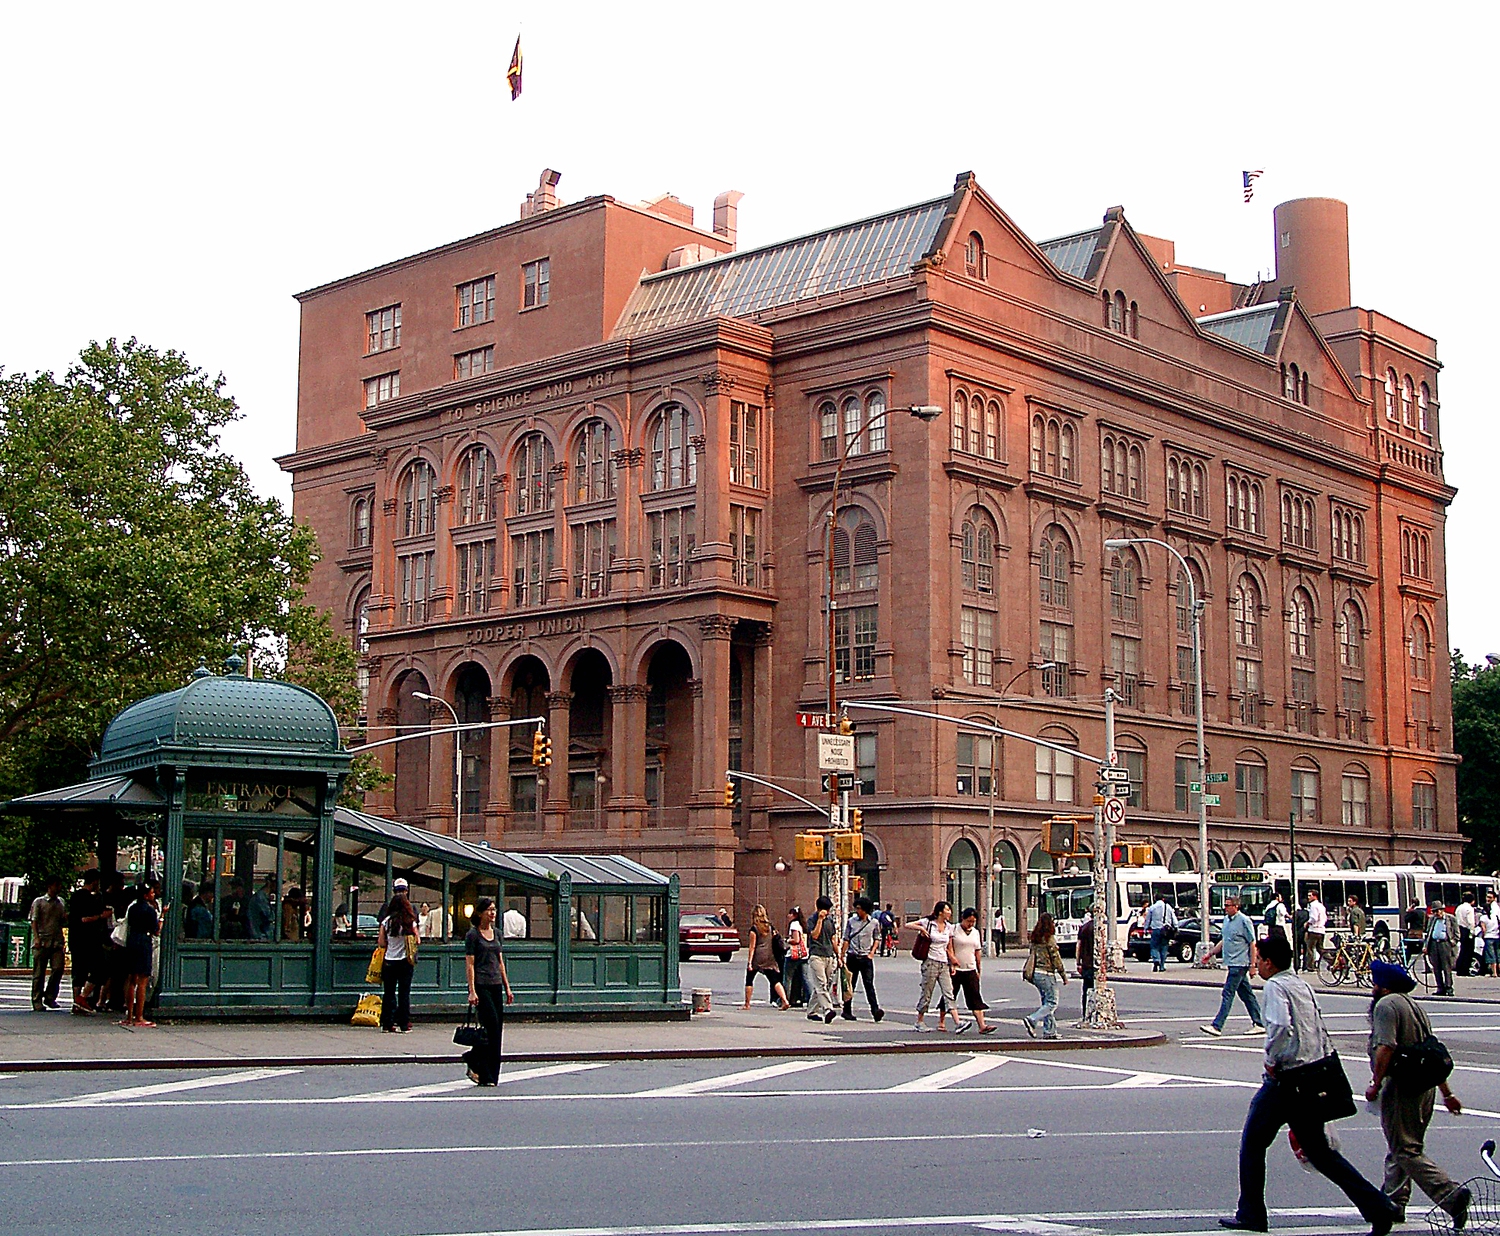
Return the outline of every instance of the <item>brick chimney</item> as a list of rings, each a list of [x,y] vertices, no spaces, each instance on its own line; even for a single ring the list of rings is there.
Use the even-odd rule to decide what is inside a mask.
[[[741,191],[730,190],[720,194],[715,198],[713,210],[713,232],[726,239],[731,248],[735,247],[737,234],[737,208],[744,195]]]
[[[537,190],[528,194],[520,209],[519,217],[523,219],[555,209],[562,204],[557,196],[556,188],[562,174],[548,168],[542,171]]]

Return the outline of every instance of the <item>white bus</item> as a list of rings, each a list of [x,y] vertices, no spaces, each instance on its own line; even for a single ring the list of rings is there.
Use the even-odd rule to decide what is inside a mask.
[[[1347,898],[1353,894],[1369,918],[1368,930],[1378,939],[1401,938],[1403,913],[1415,901],[1424,909],[1439,900],[1452,912],[1466,893],[1474,893],[1477,904],[1484,905],[1484,894],[1500,884],[1496,877],[1438,872],[1433,867],[1422,865],[1375,866],[1364,870],[1342,869],[1330,863],[1297,863],[1297,898],[1291,897],[1291,863],[1267,863],[1262,870],[1292,909],[1306,903],[1307,893],[1315,889],[1328,912],[1330,927],[1347,928]]]
[[[1171,872],[1162,866],[1116,867],[1115,872],[1115,901],[1111,916],[1117,925],[1117,939],[1124,945],[1131,927],[1139,918],[1142,910],[1162,895],[1181,917],[1195,917],[1198,909],[1200,876],[1192,872]],[[1093,878],[1091,873],[1079,871],[1048,877],[1043,882],[1043,910],[1052,915],[1056,923],[1058,948],[1066,955],[1072,955],[1082,920],[1093,900]]]

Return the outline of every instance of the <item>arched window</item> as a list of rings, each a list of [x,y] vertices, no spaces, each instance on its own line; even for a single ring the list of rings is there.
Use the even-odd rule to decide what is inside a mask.
[[[881,392],[871,392],[866,395],[864,404],[865,422],[868,427],[866,434],[867,450],[872,453],[882,452],[887,449],[887,427],[885,398]]]
[[[995,548],[998,541],[996,526],[989,514],[981,508],[974,507],[962,525],[961,575],[963,588],[983,594],[993,594]]]
[[[1311,599],[1305,591],[1299,588],[1293,593],[1289,614],[1289,654],[1295,659],[1306,660],[1312,657],[1311,629],[1312,625],[1312,606]]]
[[[1394,423],[1397,419],[1397,377],[1393,369],[1389,369],[1386,375],[1384,385],[1385,413],[1388,420]]]
[[[1134,550],[1127,549],[1113,554],[1111,558],[1111,616],[1116,620],[1129,623],[1139,622],[1139,586],[1140,564]]]
[[[356,680],[359,697],[359,709],[358,720],[360,724],[366,723],[368,718],[368,701],[370,684],[369,647],[368,635],[370,623],[370,590],[365,586],[356,597],[353,612],[353,644],[357,655]]]
[[[1043,471],[1045,466],[1044,451],[1045,419],[1041,416],[1036,414],[1031,420],[1030,443],[1030,471],[1039,473]]]
[[[1046,428],[1046,471],[1053,476],[1060,475],[1059,466],[1061,425],[1056,419],[1048,420]]]
[[[1135,339],[1139,339],[1139,315],[1137,302],[1130,301],[1128,311],[1128,332],[1131,338]]]
[[[1437,789],[1435,780],[1428,774],[1422,773],[1415,778],[1412,785],[1412,826],[1415,831],[1434,831],[1437,826]]]
[[[696,483],[696,450],[692,441],[695,431],[693,414],[682,405],[668,404],[657,414],[650,438],[650,489],[654,491],[684,487]]]
[[[878,587],[878,557],[876,528],[868,515],[858,507],[846,507],[841,511],[833,534],[834,550],[834,582],[837,591],[864,590]]]
[[[480,444],[467,449],[460,459],[457,477],[457,526],[466,526],[485,522],[491,519],[490,488],[494,475],[494,460],[488,449]]]
[[[401,486],[402,502],[402,535],[407,537],[431,535],[435,529],[436,519],[436,490],[435,475],[431,465],[424,460],[418,459],[405,470]]]
[[[615,494],[615,466],[613,461],[614,443],[611,427],[602,418],[592,418],[581,426],[576,436],[573,454],[573,501],[580,504],[611,499]]]
[[[1000,457],[999,450],[1000,428],[1003,420],[1001,406],[996,400],[990,400],[985,406],[984,421],[985,432],[984,451],[985,458],[997,461]]]
[[[1410,375],[1406,375],[1402,381],[1400,393],[1402,421],[1403,425],[1409,428],[1415,428],[1414,409],[1414,387],[1413,380]]]
[[[1116,290],[1111,301],[1110,328],[1115,332],[1125,334],[1127,329],[1126,322],[1127,305],[1126,298],[1123,292]]]
[[[1127,496],[1135,500],[1145,500],[1144,466],[1144,458],[1141,448],[1133,443],[1128,447],[1127,460]]]
[[[1044,533],[1040,543],[1039,578],[1040,603],[1062,609],[1070,608],[1070,590],[1069,581],[1071,558],[1071,549],[1065,536],[1059,527],[1052,526]]]
[[[1418,410],[1418,429],[1425,434],[1430,433],[1430,418],[1431,398],[1428,384],[1424,382],[1419,385],[1417,398]]]
[[[523,436],[517,446],[514,458],[513,470],[515,478],[515,514],[522,515],[551,510],[553,506],[553,477],[554,456],[551,444],[541,432],[533,432]]]
[[[1034,755],[1036,799],[1040,802],[1074,803],[1075,794],[1075,755],[1048,747],[1036,746]],[[1062,747],[1076,746],[1076,740],[1064,731],[1048,730],[1039,736]]]
[[[1350,765],[1344,769],[1341,780],[1341,811],[1343,828],[1366,830],[1369,826],[1369,794],[1370,780],[1368,772],[1362,766]]]
[[[836,405],[830,400],[825,400],[819,407],[820,441],[820,458],[824,460],[833,460],[839,458],[841,448],[840,443],[838,411]]]
[[[1106,328],[1112,328],[1113,306],[1113,300],[1110,291],[1106,290],[1101,293],[1103,316],[1103,323]]]
[[[976,455],[984,455],[984,402],[982,396],[976,395],[971,400],[969,423],[969,453]]]
[[[1267,767],[1265,759],[1258,752],[1246,751],[1236,756],[1235,769],[1235,814],[1241,818],[1262,819],[1267,818]]]
[[[1304,757],[1294,761],[1290,771],[1290,810],[1300,823],[1315,824],[1319,821],[1320,777],[1318,766],[1310,759]]]
[[[967,450],[968,401],[964,392],[960,391],[954,394],[952,406],[951,421],[952,449],[961,452]]]
[[[1301,375],[1300,390],[1300,402],[1305,405],[1310,404],[1309,378],[1308,374],[1305,370]]]
[[[1068,423],[1064,423],[1061,430],[1059,470],[1057,474],[1061,479],[1070,480],[1075,478],[1074,466],[1076,435],[1073,426]]]
[[[970,277],[982,280],[987,279],[987,259],[982,238],[977,232],[971,232],[968,237],[965,249],[965,273]]]
[[[1280,368],[1282,383],[1282,394],[1285,399],[1292,400],[1296,398],[1296,390],[1294,369],[1283,363]]]
[[[1179,460],[1174,456],[1168,456],[1166,474],[1167,502],[1171,510],[1186,511],[1187,505],[1186,470],[1180,470]]]
[[[352,548],[365,548],[371,545],[371,517],[370,512],[371,500],[365,496],[355,497],[351,512],[351,523],[350,542]]]
[[[1363,670],[1363,647],[1362,616],[1357,606],[1351,601],[1345,603],[1342,611],[1339,634],[1340,665],[1346,669]]]
[[[1430,654],[1431,643],[1425,619],[1418,617],[1413,621],[1410,632],[1410,669],[1413,680],[1419,682],[1427,682],[1431,671]]]
[[[1190,514],[1200,518],[1206,517],[1206,481],[1204,469],[1200,464],[1194,463],[1191,468],[1191,493]]]
[[[1259,648],[1259,617],[1260,593],[1254,578],[1247,574],[1241,576],[1236,586],[1233,601],[1235,643],[1242,647]]]

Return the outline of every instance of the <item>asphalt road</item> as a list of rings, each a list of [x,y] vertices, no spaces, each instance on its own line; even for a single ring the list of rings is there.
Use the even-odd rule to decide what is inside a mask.
[[[1237,1135],[1260,1065],[1255,1039],[1211,1039],[1196,1030],[1218,1005],[1212,990],[1120,985],[1121,1006],[1131,1023],[1164,1028],[1176,1041],[1157,1050],[935,1055],[512,1066],[497,1089],[478,1092],[448,1067],[408,1066],[0,1076],[0,1231],[280,1233],[434,1236],[485,1232],[604,1236],[832,1231],[1099,1234],[1206,1232],[1234,1203]],[[1478,1172],[1477,1144],[1500,1129],[1500,1077],[1494,1007],[1448,1003],[1432,1016],[1461,1064],[1454,1083],[1476,1115],[1437,1118],[1429,1144],[1457,1177]],[[1298,1168],[1284,1144],[1272,1148],[1270,1199],[1278,1229],[1309,1234],[1365,1231],[1333,1187]],[[1357,1087],[1363,1078],[1363,997],[1321,996]],[[1347,1155],[1368,1175],[1377,1174],[1384,1147],[1372,1114],[1364,1112],[1338,1126]],[[742,969],[693,962],[683,986],[737,984]],[[912,977],[890,966],[887,1006],[901,1010]],[[1407,1231],[1426,1231],[1418,1198]],[[996,975],[998,999],[1011,999],[1011,985]]]

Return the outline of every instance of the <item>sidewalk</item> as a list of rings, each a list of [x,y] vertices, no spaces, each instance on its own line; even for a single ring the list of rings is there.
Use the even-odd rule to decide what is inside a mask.
[[[1033,998],[992,1008],[997,1032],[982,1037],[976,1032],[915,1034],[909,1009],[892,1008],[881,1024],[873,1023],[861,1001],[856,1021],[810,1022],[802,1009],[780,1011],[758,999],[748,1012],[716,982],[711,1013],[677,1021],[634,1021],[599,1018],[586,1021],[511,1021],[504,1029],[505,1058],[525,1062],[702,1058],[996,1051],[1067,1051],[1160,1046],[1167,1037],[1152,1030],[1082,1031],[1071,1028],[1076,1012],[1066,1007],[1057,1020],[1063,1037],[1052,1041],[1032,1040],[1017,1019],[1036,1005]],[[165,1022],[154,1029],[128,1030],[106,1017],[75,1017],[64,1011],[37,1014],[24,1007],[0,1012],[0,1072],[455,1062],[462,1051],[452,1043],[453,1020],[415,1023],[410,1034],[398,1035],[339,1023]],[[1009,974],[999,982],[1020,986],[1018,957],[1013,965],[990,963]],[[689,1001],[693,983],[685,978],[683,996]]]

